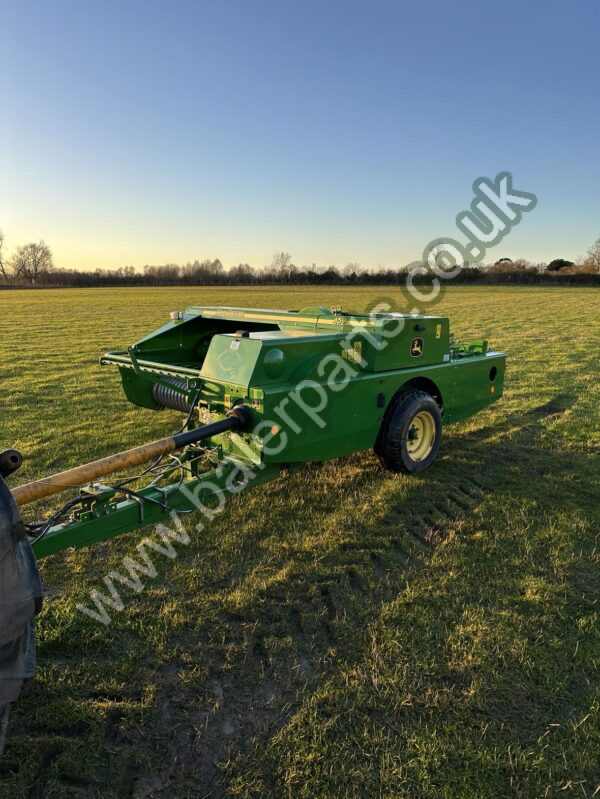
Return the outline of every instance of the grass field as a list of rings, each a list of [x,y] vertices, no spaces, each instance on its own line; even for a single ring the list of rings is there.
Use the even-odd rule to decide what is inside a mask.
[[[232,501],[208,532],[181,550],[177,561],[160,560],[160,573],[139,596],[124,590],[128,603],[107,629],[75,610],[136,545],[136,536],[46,560],[42,568],[53,595],[39,621],[39,677],[15,709],[10,747],[0,766],[1,799],[221,797],[490,797],[600,797],[600,291],[589,289],[455,288],[446,294],[440,307],[460,337],[486,337],[510,355],[505,398],[472,421],[446,430],[440,459],[428,473],[413,479],[384,473],[371,452],[305,469]],[[3,406],[0,446],[18,446],[28,457],[18,482],[155,438],[177,427],[177,413],[154,414],[126,404],[115,372],[96,365],[101,349],[126,345],[163,322],[169,311],[193,303],[288,307],[322,304],[358,309],[390,290],[359,288],[90,290],[0,293],[4,321],[0,349]]]

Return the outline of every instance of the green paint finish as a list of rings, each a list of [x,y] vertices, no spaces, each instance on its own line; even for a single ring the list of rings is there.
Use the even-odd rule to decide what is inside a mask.
[[[245,450],[266,463],[291,463],[336,457],[373,446],[386,410],[397,394],[411,385],[430,392],[441,404],[445,424],[466,419],[501,397],[503,391],[505,355],[488,350],[486,341],[462,347],[451,342],[447,317],[392,314],[363,315],[312,307],[298,312],[240,308],[193,307],[175,314],[174,320],[138,342],[128,354],[106,354],[102,362],[119,364],[127,397],[138,404],[156,408],[151,389],[157,380],[179,379],[181,392],[189,401],[200,390],[200,404],[216,418],[237,402],[245,402],[255,410],[259,433],[240,436],[223,435],[218,441],[225,451],[240,456]]]
[[[67,548],[82,548],[152,525],[163,524],[176,534],[179,530],[173,516],[178,513],[183,520],[183,514],[195,513],[196,531],[200,531],[209,523],[214,511],[227,497],[237,494],[242,490],[267,482],[278,476],[280,468],[262,466],[252,469],[247,464],[240,461],[229,460],[222,462],[218,468],[181,484],[177,481],[163,489],[148,488],[139,492],[140,501],[132,499],[111,499],[93,502],[91,508],[81,513],[73,520],[53,528],[33,547],[37,558],[49,556]]]
[[[162,407],[153,394],[157,384],[187,402],[198,397],[198,424],[223,417],[229,408],[242,402],[253,410],[253,430],[242,434],[226,433],[214,438],[211,445],[221,460],[215,470],[158,488],[150,487],[141,491],[141,501],[92,490],[84,512],[69,522],[54,528],[34,546],[39,557],[67,548],[86,546],[157,522],[168,522],[173,511],[186,512],[241,490],[240,478],[248,485],[260,484],[278,475],[283,465],[337,457],[374,446],[384,415],[399,393],[414,388],[430,393],[441,405],[444,424],[466,419],[502,397],[506,356],[488,349],[487,341],[460,346],[452,342],[447,317],[382,314],[373,317],[314,307],[297,312],[230,308],[194,307],[172,315],[172,320],[125,351],[106,353],[100,362],[119,367],[126,396],[137,405],[157,409]],[[184,462],[195,457],[191,450],[180,455]]]

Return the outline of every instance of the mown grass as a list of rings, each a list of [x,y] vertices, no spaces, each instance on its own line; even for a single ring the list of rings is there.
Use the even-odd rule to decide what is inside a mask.
[[[127,606],[106,629],[75,610],[127,554],[135,554],[136,536],[43,561],[43,571],[53,595],[39,622],[41,672],[15,711],[10,747],[0,766],[0,797],[332,797],[600,797],[600,637],[599,506],[600,484],[599,291],[462,287],[447,292],[441,306],[459,337],[487,337],[510,355],[504,400],[466,424],[446,429],[441,459],[425,476],[410,479],[383,473],[371,452],[300,470],[231,502],[225,512],[174,561],[157,558],[159,574],[138,597],[124,589]],[[60,290],[3,294],[1,446],[16,445],[28,456],[18,482],[159,436],[179,424],[178,414],[154,414],[127,405],[114,372],[96,366],[101,349],[127,344],[162,322],[168,311],[193,303],[283,307],[330,303],[358,309],[389,289],[257,289]]]

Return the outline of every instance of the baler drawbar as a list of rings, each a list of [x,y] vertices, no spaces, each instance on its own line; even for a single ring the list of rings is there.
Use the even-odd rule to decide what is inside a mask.
[[[228,431],[242,431],[250,425],[251,414],[245,406],[239,405],[230,411],[225,419],[195,428],[98,460],[88,463],[41,480],[22,485],[14,489],[12,493],[17,505],[23,506],[38,500],[50,497],[67,490],[132,467],[138,466],[171,453]]]

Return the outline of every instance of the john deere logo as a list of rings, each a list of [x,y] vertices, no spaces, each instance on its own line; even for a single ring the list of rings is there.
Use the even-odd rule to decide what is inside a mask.
[[[412,340],[411,345],[410,352],[412,357],[420,357],[423,353],[423,340],[421,337],[417,337]]]

